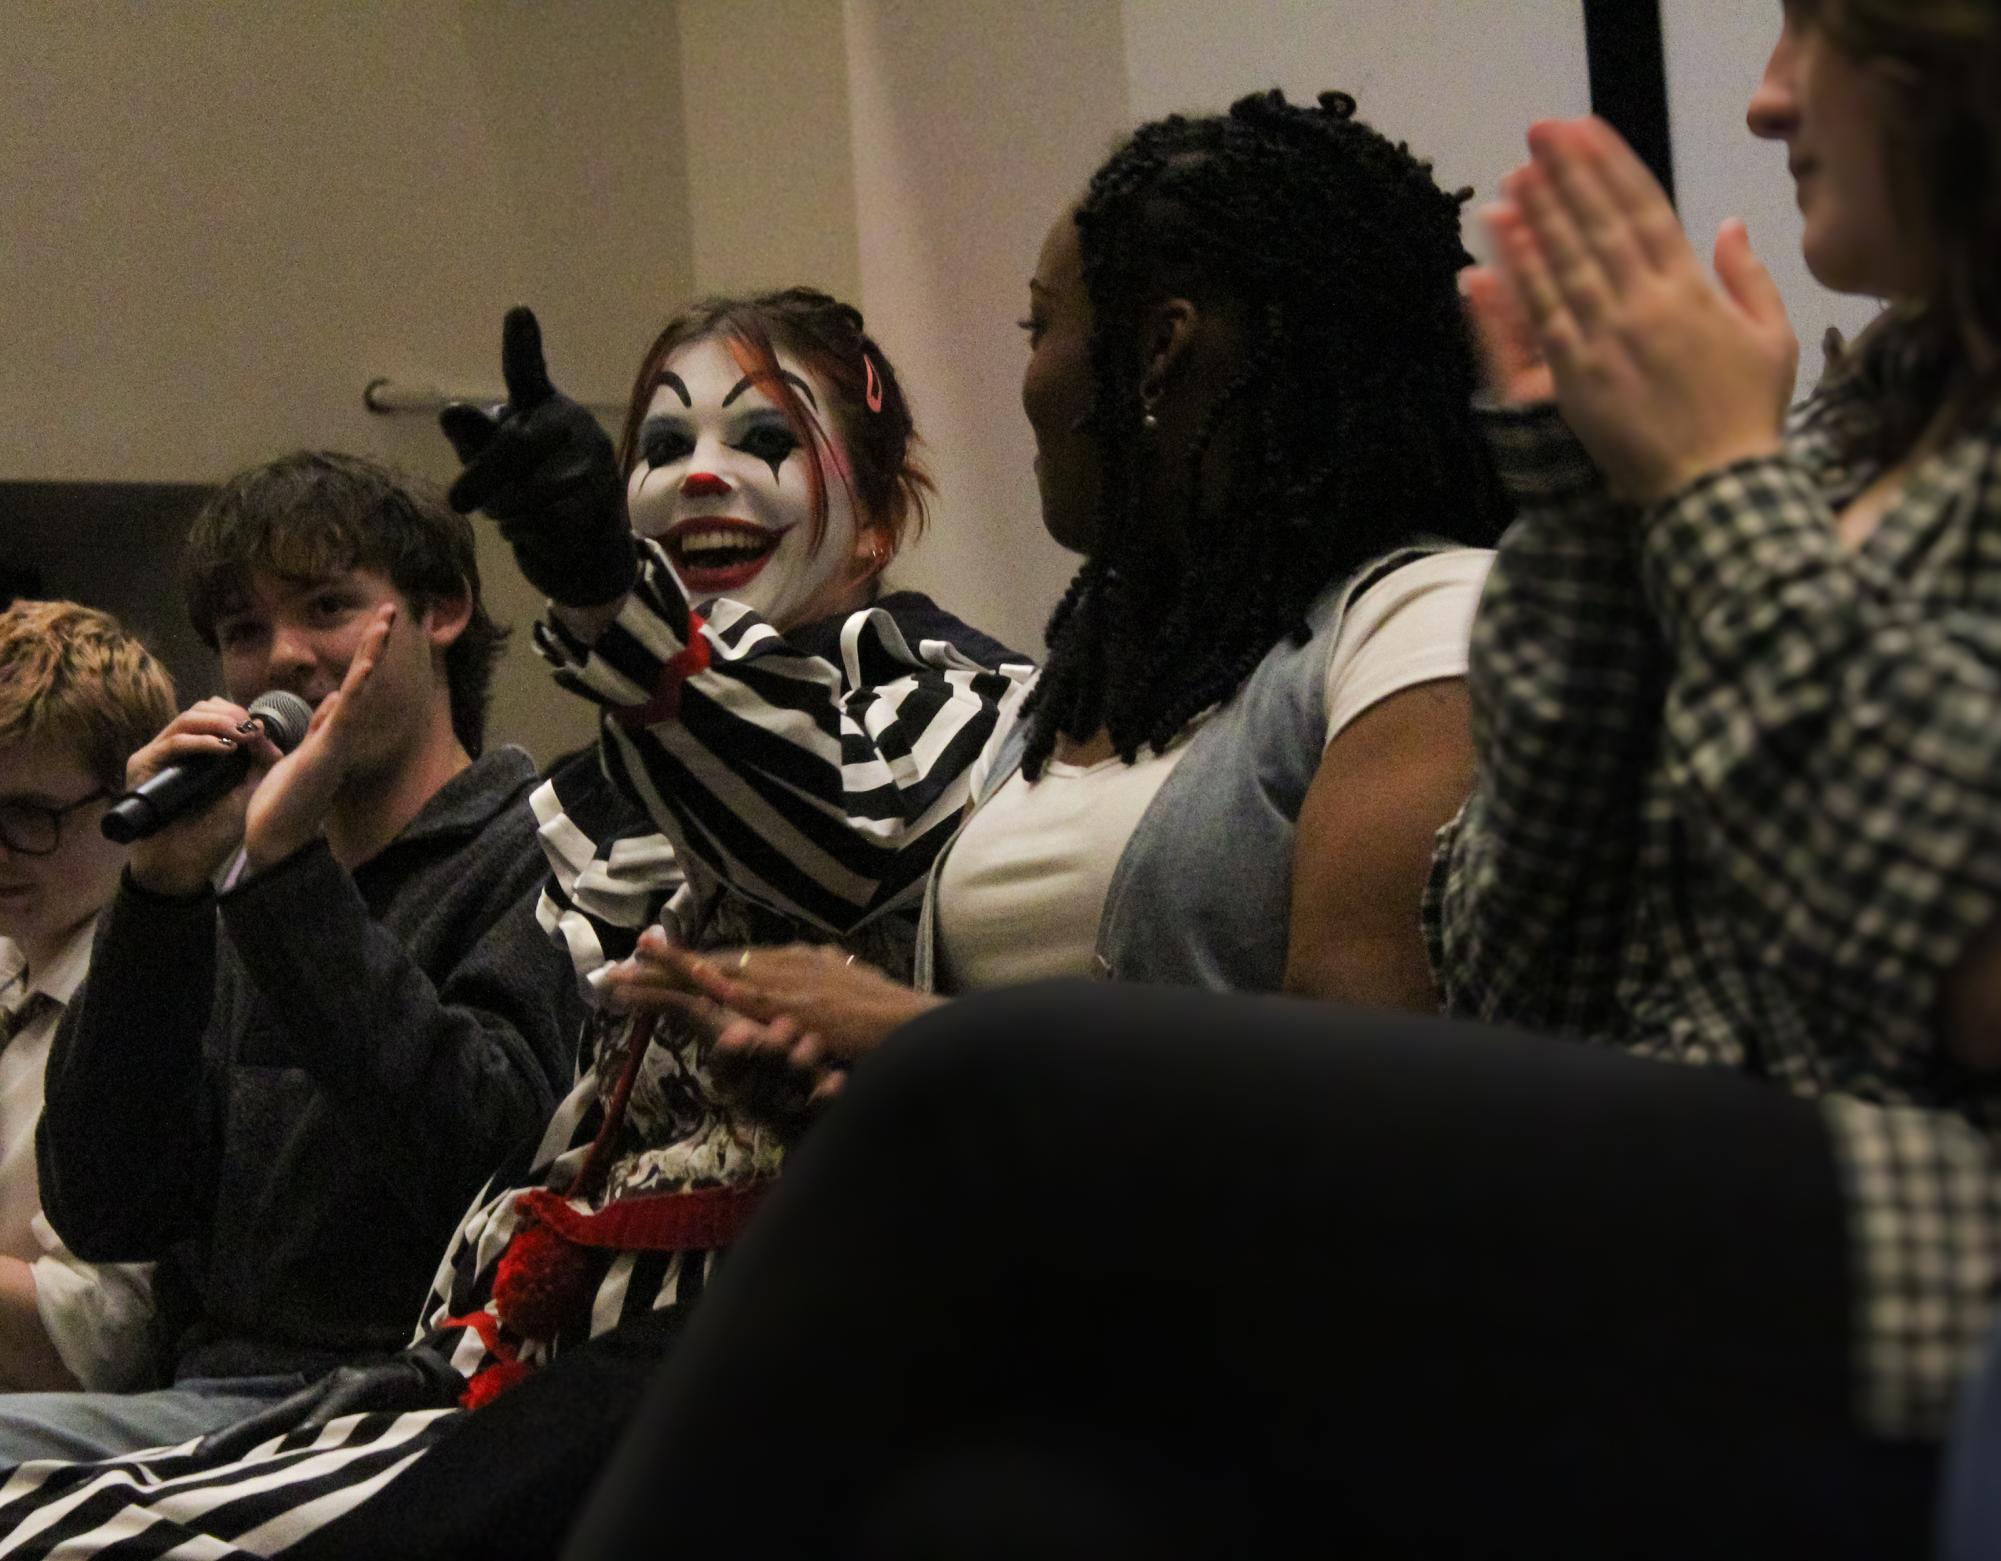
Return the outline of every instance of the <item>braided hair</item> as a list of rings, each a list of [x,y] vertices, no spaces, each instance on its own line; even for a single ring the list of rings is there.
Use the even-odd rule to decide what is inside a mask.
[[[1477,369],[1461,313],[1455,274],[1471,260],[1459,240],[1460,209],[1472,192],[1442,192],[1424,162],[1354,118],[1354,98],[1326,92],[1314,107],[1293,106],[1276,90],[1240,98],[1224,116],[1167,118],[1144,125],[1096,172],[1076,213],[1084,285],[1092,313],[1090,425],[1099,464],[1098,546],[1081,567],[1048,623],[1049,659],[1029,705],[1024,775],[1038,777],[1060,733],[1081,741],[1104,729],[1124,762],[1169,744],[1195,714],[1230,696],[1281,637],[1308,638],[1306,611],[1322,591],[1372,558],[1424,535],[1489,546],[1504,527],[1508,509],[1472,418]],[[1159,435],[1143,427],[1142,368],[1135,347],[1148,306],[1173,295],[1234,311],[1243,323],[1244,350],[1182,451],[1158,449]],[[1147,523],[1150,462],[1183,461],[1187,512]],[[1229,521],[1202,512],[1211,452],[1228,462]],[[1188,546],[1162,546],[1163,524],[1181,529]]]

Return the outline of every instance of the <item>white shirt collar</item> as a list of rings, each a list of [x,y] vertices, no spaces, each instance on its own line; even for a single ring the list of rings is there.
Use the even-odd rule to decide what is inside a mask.
[[[43,992],[66,1007],[87,973],[97,919],[94,915],[76,929],[42,970],[30,973],[29,992]],[[26,957],[17,944],[6,938],[0,938],[0,989],[4,989],[23,969]]]

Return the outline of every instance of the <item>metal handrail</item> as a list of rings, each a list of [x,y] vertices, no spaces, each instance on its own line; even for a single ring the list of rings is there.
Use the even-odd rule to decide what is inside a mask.
[[[504,403],[505,395],[490,391],[468,392],[449,392],[435,386],[410,384],[378,376],[366,383],[362,392],[363,405],[369,412],[381,415],[433,415],[452,402],[467,402],[481,406],[494,406]],[[626,409],[626,401],[593,400],[580,403],[592,411],[623,416]]]

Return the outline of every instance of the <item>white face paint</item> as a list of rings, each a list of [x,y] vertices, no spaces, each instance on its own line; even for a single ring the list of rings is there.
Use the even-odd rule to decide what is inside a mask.
[[[842,611],[857,590],[860,532],[826,388],[802,364],[780,352],[777,365],[819,419],[830,443],[821,450],[826,492],[826,528],[817,548],[814,542],[811,477],[807,454],[776,401],[742,370],[724,337],[710,336],[685,344],[667,358],[640,429],[636,462],[628,478],[629,514],[636,532],[660,540],[688,598],[697,604],[722,595],[749,606],[780,630]]]

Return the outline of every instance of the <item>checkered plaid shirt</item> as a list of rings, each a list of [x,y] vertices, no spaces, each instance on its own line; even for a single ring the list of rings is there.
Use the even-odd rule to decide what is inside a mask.
[[[1501,545],[1475,627],[1469,673],[1481,780],[1461,814],[1442,833],[1424,910],[1434,967],[1451,1011],[1615,1044],[1641,1055],[1741,1069],[1821,1101],[1850,1202],[1859,1413],[1889,1435],[1937,1435],[1988,1339],[2001,1263],[2001,1171],[1988,1104],[1939,1052],[1934,1022],[1946,975],[2001,914],[2001,415],[1927,462],[1859,550],[1838,541],[1833,516],[1874,478],[1875,391],[1860,373],[1806,403],[1789,428],[1786,455],[1736,462],[1643,512],[1611,501],[1589,460],[1550,407],[1487,413],[1490,441],[1521,515]]]

